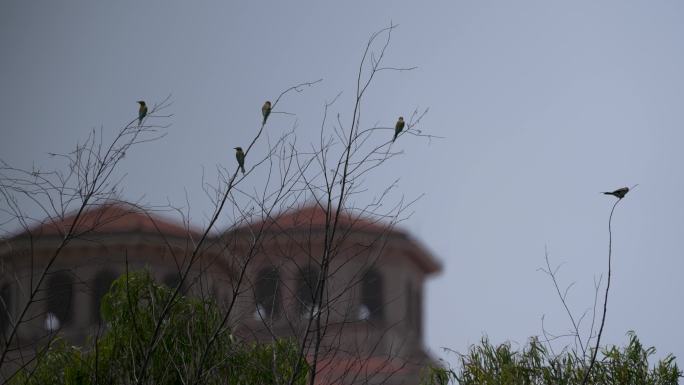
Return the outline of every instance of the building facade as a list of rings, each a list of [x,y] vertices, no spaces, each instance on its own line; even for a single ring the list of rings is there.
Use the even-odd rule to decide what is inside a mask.
[[[181,286],[181,293],[213,299],[230,314],[229,323],[236,336],[249,340],[270,340],[276,337],[295,337],[306,345],[309,359],[316,358],[318,382],[322,384],[383,383],[388,384],[417,384],[419,370],[431,360],[424,348],[423,301],[426,279],[441,270],[440,264],[425,248],[407,234],[370,217],[341,212],[333,226],[334,218],[317,206],[296,207],[270,217],[242,222],[228,230],[203,237],[203,232],[117,202],[84,212],[75,226],[73,217],[41,224],[11,238],[1,248],[0,311],[0,330],[6,333],[48,264],[52,261],[31,305],[15,341],[18,346],[35,346],[57,332],[74,344],[84,344],[88,336],[95,335],[103,329],[99,311],[101,298],[116,278],[127,271],[148,269],[157,281],[171,287]],[[56,254],[58,246],[70,230],[78,235]]]

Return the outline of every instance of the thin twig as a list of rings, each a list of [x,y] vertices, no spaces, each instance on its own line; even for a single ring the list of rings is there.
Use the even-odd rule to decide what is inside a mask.
[[[608,264],[607,283],[604,298],[604,303],[601,323],[597,337],[595,347],[592,353],[588,368],[582,381],[582,385],[586,385],[589,379],[589,376],[595,363],[597,354],[600,347],[600,342],[605,323],[607,308],[608,298],[611,280],[611,270],[612,248],[612,219],[614,211],[621,199],[618,199],[613,206],[611,210],[608,223],[609,237],[608,260]]]

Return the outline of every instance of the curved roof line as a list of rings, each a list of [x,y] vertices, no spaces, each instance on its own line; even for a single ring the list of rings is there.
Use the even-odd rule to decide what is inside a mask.
[[[321,206],[315,204],[306,204],[287,209],[274,216],[265,218],[237,228],[237,231],[246,228],[252,228],[259,227],[263,225],[267,231],[276,231],[298,229],[325,229],[328,222],[327,212]],[[372,218],[363,212],[355,216],[348,211],[342,209],[336,224],[343,228],[354,228],[354,230],[378,233],[392,233],[405,235],[405,232],[397,229],[391,224],[385,223],[380,217]],[[335,208],[330,213],[330,226],[334,220]]]
[[[13,237],[17,238],[30,233],[37,236],[65,236],[71,229],[79,235],[92,233],[96,234],[111,233],[126,233],[137,232],[184,237],[199,234],[193,227],[187,229],[176,221],[169,220],[148,212],[133,204],[119,201],[114,201],[92,206],[84,210],[76,220],[78,212],[74,211],[61,218],[49,218],[26,231],[22,231]]]
[[[411,237],[404,231],[396,228],[392,223],[385,223],[381,217],[372,217],[363,212],[358,215],[353,215],[348,211],[342,210],[338,219],[338,227],[347,231],[351,230],[360,233],[368,233],[394,235],[409,243],[408,247],[404,248],[407,256],[411,259],[425,272],[429,274],[441,271],[442,265],[422,244]],[[326,211],[321,206],[314,203],[287,209],[277,215],[252,222],[228,231],[233,233],[248,232],[261,228],[265,231],[272,233],[296,231],[325,231],[327,223],[331,223],[332,219],[328,220]],[[332,210],[331,217],[336,213]]]
[[[201,232],[191,227],[187,229],[179,222],[162,218],[146,211],[136,205],[120,201],[113,201],[91,207],[83,211],[75,224],[77,212],[73,212],[60,219],[53,220],[49,218],[30,229],[17,234],[12,238],[19,238],[29,234],[36,236],[65,236],[73,226],[77,236],[92,234],[111,234],[140,233],[166,235],[182,238],[198,236]],[[399,237],[398,242],[408,242],[401,247],[407,256],[417,264],[425,273],[430,274],[442,271],[441,263],[419,242],[413,239],[405,232],[395,228],[393,224],[384,222],[382,217],[372,217],[362,212],[358,216],[342,210],[338,219],[338,229],[360,233],[384,234]],[[251,230],[263,226],[263,230],[273,233],[295,231],[320,232],[325,231],[326,223],[329,223],[325,210],[318,205],[307,204],[288,209],[276,215],[235,228],[228,232],[237,233]]]

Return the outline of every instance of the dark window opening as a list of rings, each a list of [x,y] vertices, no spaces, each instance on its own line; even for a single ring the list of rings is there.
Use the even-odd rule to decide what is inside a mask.
[[[92,303],[93,321],[97,322],[101,321],[101,305],[103,296],[108,293],[114,280],[116,279],[116,275],[113,271],[105,270],[97,273],[93,281],[92,292]]]
[[[163,279],[163,284],[170,288],[171,289],[175,289],[177,288],[181,281],[181,276],[178,272],[174,272],[166,275]],[[181,293],[183,288],[181,286]]]
[[[361,296],[359,311],[359,319],[363,319],[380,320],[384,319],[384,301],[383,282],[382,277],[378,271],[374,269],[369,269],[364,275],[362,279]]]
[[[10,312],[12,307],[10,285],[5,283],[0,290],[0,335],[2,336],[2,340],[5,341],[5,337],[4,334],[10,324]]]
[[[45,322],[45,328],[49,331],[56,331],[70,322],[72,318],[73,278],[69,273],[62,271],[50,276],[47,283],[47,312]]]
[[[279,286],[280,280],[278,270],[275,268],[267,268],[262,270],[258,273],[254,292],[256,309],[255,314],[255,319],[270,318],[276,318],[280,313],[280,295]]]
[[[311,316],[316,316],[319,310],[319,305],[317,304],[316,289],[319,282],[319,270],[313,267],[309,267],[300,272],[300,276],[298,281],[297,296],[299,308],[299,312],[303,317],[307,318]]]
[[[405,310],[405,320],[410,329],[415,324],[414,319],[415,315],[414,303],[415,297],[413,286],[409,280],[406,285],[407,289],[406,290],[406,294],[405,299],[406,297]]]
[[[416,328],[418,335],[422,335],[422,303],[423,301],[421,292],[418,288],[415,292],[415,298],[414,303],[415,307],[414,314],[414,324]]]

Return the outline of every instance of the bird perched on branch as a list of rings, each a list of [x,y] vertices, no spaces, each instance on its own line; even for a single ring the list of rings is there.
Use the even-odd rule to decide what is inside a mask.
[[[262,124],[265,124],[266,121],[271,112],[272,106],[270,101],[267,101],[263,104],[262,109],[263,120]]]
[[[138,118],[139,121],[138,126],[140,126],[148,111],[148,107],[146,105],[145,101],[140,100],[140,101],[136,102],[140,105],[139,109]]]
[[[610,195],[612,195],[620,199],[624,198],[627,193],[628,193],[630,189],[627,187],[623,187],[611,192],[603,192],[603,194]]]
[[[400,116],[397,121],[395,127],[395,133],[392,141],[394,142],[399,134],[400,133],[401,133],[405,126],[405,123],[403,117]]]
[[[236,157],[237,161],[242,173],[245,174],[245,170],[244,165],[245,155],[241,147],[235,147],[236,153]]]

